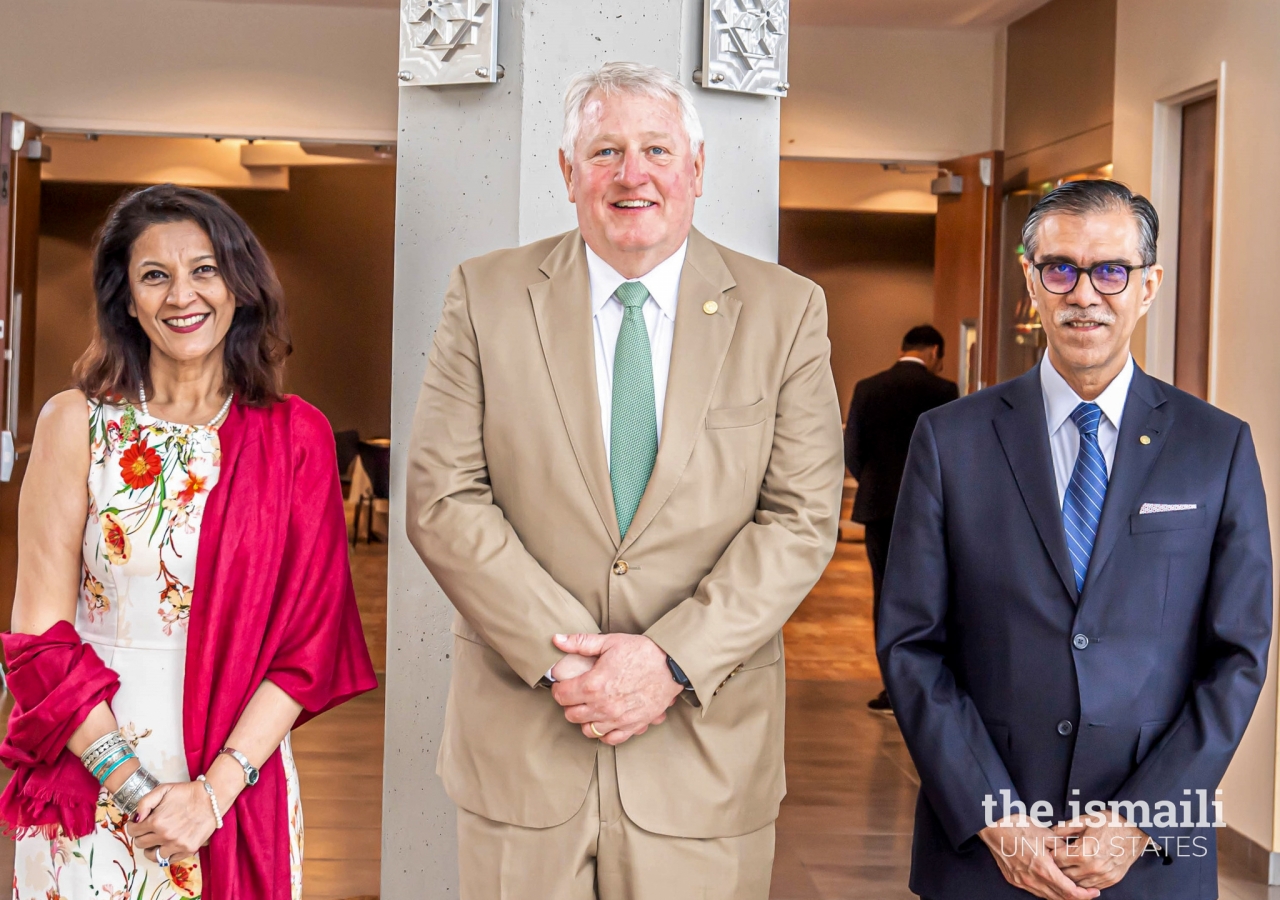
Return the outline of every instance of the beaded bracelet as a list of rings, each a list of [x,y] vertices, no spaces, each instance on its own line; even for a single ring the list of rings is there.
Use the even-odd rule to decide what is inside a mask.
[[[196,778],[203,786],[210,799],[213,812],[215,817],[216,829],[221,829],[223,826],[223,819],[213,787],[207,781],[204,775],[200,775]]]

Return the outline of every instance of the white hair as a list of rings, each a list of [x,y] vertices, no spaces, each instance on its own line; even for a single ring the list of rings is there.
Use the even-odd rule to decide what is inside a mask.
[[[567,86],[564,104],[564,120],[561,147],[567,159],[572,160],[583,122],[583,109],[589,96],[596,91],[607,97],[620,93],[646,96],[661,100],[674,99],[679,109],[682,122],[689,139],[691,153],[696,154],[704,142],[704,134],[691,93],[671,74],[659,68],[632,62],[608,62],[596,70],[588,70],[575,75]]]

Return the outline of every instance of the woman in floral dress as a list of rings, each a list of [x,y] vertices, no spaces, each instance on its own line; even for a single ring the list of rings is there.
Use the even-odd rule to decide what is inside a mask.
[[[16,706],[0,759],[17,771],[0,804],[0,816],[18,832],[14,900],[155,900],[301,897],[302,813],[288,733],[296,723],[375,685],[355,610],[331,432],[319,411],[279,392],[280,370],[288,350],[279,285],[259,244],[238,215],[208,193],[166,185],[129,194],[112,211],[95,252],[99,334],[77,367],[79,388],[54,397],[40,416],[20,505],[18,583],[11,634],[3,639]],[[245,563],[246,545],[263,564]]]

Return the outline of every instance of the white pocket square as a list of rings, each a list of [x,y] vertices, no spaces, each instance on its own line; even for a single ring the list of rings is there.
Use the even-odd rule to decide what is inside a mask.
[[[1151,503],[1145,503],[1140,507],[1139,514],[1143,515],[1181,511],[1193,510],[1197,508],[1197,504],[1173,504]]]

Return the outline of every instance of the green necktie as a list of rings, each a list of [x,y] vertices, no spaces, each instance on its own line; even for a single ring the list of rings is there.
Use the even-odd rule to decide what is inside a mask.
[[[610,456],[610,475],[620,536],[626,535],[654,467],[658,445],[655,396],[650,345],[642,308],[650,295],[641,282],[632,281],[621,284],[614,294],[624,306],[624,316],[616,345],[613,369]]]

